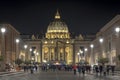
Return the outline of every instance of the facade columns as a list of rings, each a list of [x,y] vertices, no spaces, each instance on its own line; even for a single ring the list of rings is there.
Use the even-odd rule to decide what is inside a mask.
[[[55,60],[58,60],[58,41],[56,42],[55,53]]]
[[[63,58],[64,56],[64,60],[66,63],[65,55],[66,57],[65,53],[66,55],[65,48],[65,43],[63,48],[64,52],[63,50],[64,54]]]
[[[90,45],[91,49],[91,57],[90,55],[91,61],[91,65],[94,65],[95,64],[94,59],[94,55],[93,51],[94,45],[92,44]]]
[[[51,45],[49,48],[49,61],[51,61]]]
[[[50,59],[51,47],[48,47],[48,61],[50,61]]]
[[[55,46],[55,60],[57,60],[57,46]]]

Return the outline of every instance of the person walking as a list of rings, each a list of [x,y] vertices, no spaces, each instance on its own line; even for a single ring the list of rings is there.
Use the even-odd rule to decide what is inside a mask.
[[[107,70],[107,75],[109,75],[110,66],[108,64],[106,68],[107,68],[106,72]]]
[[[95,67],[96,75],[98,76],[99,69],[97,64]]]
[[[103,67],[103,75],[106,76],[107,68],[105,64]]]
[[[82,73],[84,77],[85,74],[85,66],[82,66]]]
[[[73,67],[74,75],[76,75],[76,71],[77,67],[75,64]]]
[[[31,74],[35,73],[34,72],[34,67],[32,65],[30,69],[31,70]]]
[[[111,66],[112,75],[114,75],[115,67],[116,66],[112,65]]]
[[[103,65],[100,65],[99,67],[100,77],[102,75],[103,69]]]
[[[81,72],[81,66],[79,64],[78,69],[79,75]]]

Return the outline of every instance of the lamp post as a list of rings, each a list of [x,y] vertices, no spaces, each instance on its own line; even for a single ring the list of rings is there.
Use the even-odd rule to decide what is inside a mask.
[[[1,45],[2,50],[1,48],[1,54],[3,58],[3,62],[2,69],[5,70],[6,59],[5,50],[5,34],[6,30],[3,26],[3,28],[1,28],[2,38],[1,43],[2,47]]]
[[[36,53],[37,57],[37,63],[38,61],[38,57],[39,53],[38,52]]]
[[[20,45],[18,45],[20,41],[17,37],[16,42],[16,59],[20,58],[19,57],[19,53],[18,46]]]
[[[25,52],[25,61],[28,57],[28,53],[27,55],[26,51],[27,47],[29,46],[25,44],[24,46]]]
[[[87,48],[84,48],[85,53],[84,56],[84,60],[87,61],[86,58],[86,54],[88,50]]]
[[[103,56],[103,45],[102,45],[104,40],[101,36],[99,39],[101,51],[101,52]]]
[[[28,46],[26,45],[24,45],[24,47],[26,50]]]
[[[32,48],[30,48],[29,51],[30,51],[30,55],[29,59],[32,60]],[[32,61],[31,62],[32,64]]]
[[[103,50],[103,41],[104,41],[103,37],[100,37],[99,40],[101,52],[101,56],[100,54],[99,57],[103,57],[103,53],[104,55]],[[97,57],[97,65],[98,63],[98,55]]]
[[[99,41],[101,43],[103,43],[103,38],[100,38]]]
[[[95,64],[94,63],[94,58],[93,54],[94,56],[93,51],[94,45],[92,44],[90,45],[91,49],[91,58],[90,56],[91,60],[91,65]]]
[[[32,51],[31,47],[30,49],[30,53]]]
[[[120,55],[120,48],[119,50],[120,46],[120,27],[116,27],[115,30],[115,31],[117,35],[117,36],[116,49],[116,56]],[[116,61],[116,65],[120,66],[119,61],[117,56]]]
[[[33,56],[31,57],[34,57],[34,62],[38,61],[36,59],[36,50],[33,51]]]

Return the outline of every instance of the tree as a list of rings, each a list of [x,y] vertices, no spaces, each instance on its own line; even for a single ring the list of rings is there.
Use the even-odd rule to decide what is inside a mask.
[[[110,59],[101,57],[99,58],[98,59],[98,63],[100,63],[104,64],[109,62],[109,60]]]
[[[24,62],[20,59],[16,59],[15,61],[16,62],[14,63],[19,65],[23,63]]]

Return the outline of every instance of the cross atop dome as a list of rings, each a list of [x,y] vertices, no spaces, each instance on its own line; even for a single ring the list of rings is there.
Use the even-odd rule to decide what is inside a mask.
[[[58,11],[58,9],[55,16],[55,19],[60,19],[60,15]]]

